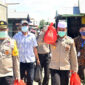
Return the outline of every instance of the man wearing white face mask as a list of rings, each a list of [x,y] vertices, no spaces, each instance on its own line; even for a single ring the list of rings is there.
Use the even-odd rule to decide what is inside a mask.
[[[17,49],[16,42],[15,40],[10,38],[8,35],[8,30],[7,23],[4,21],[0,21],[0,85],[13,85],[14,81],[13,82],[14,79],[12,78],[16,77],[14,78],[20,80],[19,62],[18,51]]]
[[[24,19],[21,23],[21,32],[20,32],[16,34],[15,34],[13,38],[17,41],[17,45],[19,50],[20,64],[21,79],[24,79],[25,77],[25,71],[27,71],[27,85],[33,85],[34,71],[34,63],[36,59],[37,63],[37,64],[41,64],[40,63],[38,56],[37,50],[36,46],[37,48],[37,43],[35,35],[29,32],[28,29],[29,31],[29,26],[27,21],[25,20]]]

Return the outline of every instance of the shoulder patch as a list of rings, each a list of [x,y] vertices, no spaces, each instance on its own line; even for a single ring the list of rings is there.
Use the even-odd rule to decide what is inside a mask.
[[[66,41],[69,45],[70,44],[74,43],[74,41],[71,37],[67,36]]]

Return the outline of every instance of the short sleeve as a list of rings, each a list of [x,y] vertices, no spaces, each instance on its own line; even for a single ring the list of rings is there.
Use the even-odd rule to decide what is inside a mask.
[[[37,41],[35,36],[33,36],[33,47],[37,47],[38,46]]]
[[[78,65],[77,54],[74,41],[73,42],[71,45],[70,57],[71,69],[72,70],[75,72],[78,72]]]
[[[16,33],[13,37],[13,39],[17,40],[17,36]]]
[[[16,42],[14,39],[14,47],[12,53],[13,56],[18,56],[19,55]]]
[[[20,35],[21,35],[21,32],[16,33],[13,37],[14,40],[15,38],[16,42],[18,40]]]

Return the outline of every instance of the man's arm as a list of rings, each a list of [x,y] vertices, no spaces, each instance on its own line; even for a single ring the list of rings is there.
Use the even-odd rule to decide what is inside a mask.
[[[21,80],[20,79],[20,66],[19,59],[18,50],[16,45],[16,41],[14,41],[14,47],[12,52],[13,58],[12,56],[13,61],[13,65],[14,75],[15,79]]]
[[[78,65],[77,54],[75,46],[75,45],[74,41],[71,46],[70,57],[71,69],[72,70],[75,72],[78,72]]]
[[[34,52],[36,59],[38,66],[40,63],[39,58],[37,50],[37,47],[34,47]]]

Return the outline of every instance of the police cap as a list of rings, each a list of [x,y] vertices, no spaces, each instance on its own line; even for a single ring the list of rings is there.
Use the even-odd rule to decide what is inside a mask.
[[[8,28],[7,22],[5,21],[0,21],[0,28],[2,29],[4,29]]]

